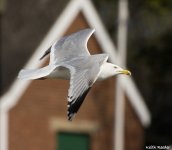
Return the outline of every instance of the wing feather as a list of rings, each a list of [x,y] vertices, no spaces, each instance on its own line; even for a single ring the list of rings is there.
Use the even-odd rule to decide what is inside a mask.
[[[105,54],[101,54],[94,56],[90,56],[88,60],[83,61],[83,60],[78,63],[76,62],[78,61],[72,62],[71,61],[72,66],[69,67],[71,73],[70,86],[68,93],[68,120],[72,120],[75,114],[77,113],[85,98],[92,86],[97,79],[99,74],[101,65],[107,60],[108,56]]]
[[[91,87],[91,85],[88,85],[87,79],[86,81],[85,78],[82,72],[80,73],[77,72],[78,76],[79,74],[80,76],[73,77],[76,75],[74,74],[71,76],[74,78],[71,78],[70,86],[68,96],[68,119],[71,120],[72,120],[72,119],[79,109],[85,98],[89,91]]]

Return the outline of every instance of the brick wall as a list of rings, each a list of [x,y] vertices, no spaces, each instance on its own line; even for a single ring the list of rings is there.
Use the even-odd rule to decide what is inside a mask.
[[[144,146],[144,131],[143,127],[140,122],[138,117],[137,116],[130,103],[127,97],[126,96],[125,105],[125,149],[128,150],[142,150]]]

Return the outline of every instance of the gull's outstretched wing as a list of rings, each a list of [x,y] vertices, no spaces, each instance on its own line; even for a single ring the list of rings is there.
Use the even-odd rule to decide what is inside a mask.
[[[30,79],[39,79],[44,78],[50,74],[56,67],[57,67],[59,66],[50,65],[39,69],[22,69],[19,73],[18,78],[23,79],[29,80]]]
[[[56,62],[60,62],[66,59],[74,57],[83,56],[89,56],[90,54],[87,48],[87,44],[88,40],[95,30],[93,29],[84,29],[82,30],[77,32],[70,35],[64,37],[58,41],[53,44],[44,54],[40,59],[42,59],[47,55],[50,53],[50,63]]]
[[[90,89],[94,83],[97,79],[100,71],[100,68],[103,63],[103,62],[107,61],[108,56],[105,54],[100,54],[98,55],[93,55],[84,60],[78,60],[71,62],[71,64],[69,65],[73,65],[67,68],[69,68],[71,73],[70,86],[68,94],[68,120],[72,120],[72,119],[79,109],[85,98]]]

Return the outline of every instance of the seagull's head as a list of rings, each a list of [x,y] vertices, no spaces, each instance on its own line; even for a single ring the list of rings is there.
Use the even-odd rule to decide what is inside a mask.
[[[127,75],[131,75],[131,72],[128,70],[122,68],[117,65],[113,64],[110,64],[110,67],[111,65],[113,72],[114,70],[114,75],[121,74]]]
[[[104,63],[102,66],[101,72],[99,76],[100,81],[101,79],[105,79],[119,74],[130,75],[131,75],[131,72],[128,70],[126,70],[122,68],[117,65],[110,63]]]

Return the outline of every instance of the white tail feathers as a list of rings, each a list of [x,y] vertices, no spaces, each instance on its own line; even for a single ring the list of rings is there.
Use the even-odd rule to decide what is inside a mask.
[[[29,70],[30,69],[24,70],[24,69],[20,71],[18,77],[18,78],[23,79],[29,80],[30,79],[36,79],[40,78],[40,75],[36,73],[39,71],[37,69],[33,69]]]
[[[34,79],[38,79],[45,78],[54,70],[55,66],[48,66],[38,69],[26,69],[26,70],[24,69],[19,72],[18,78],[27,80]]]

